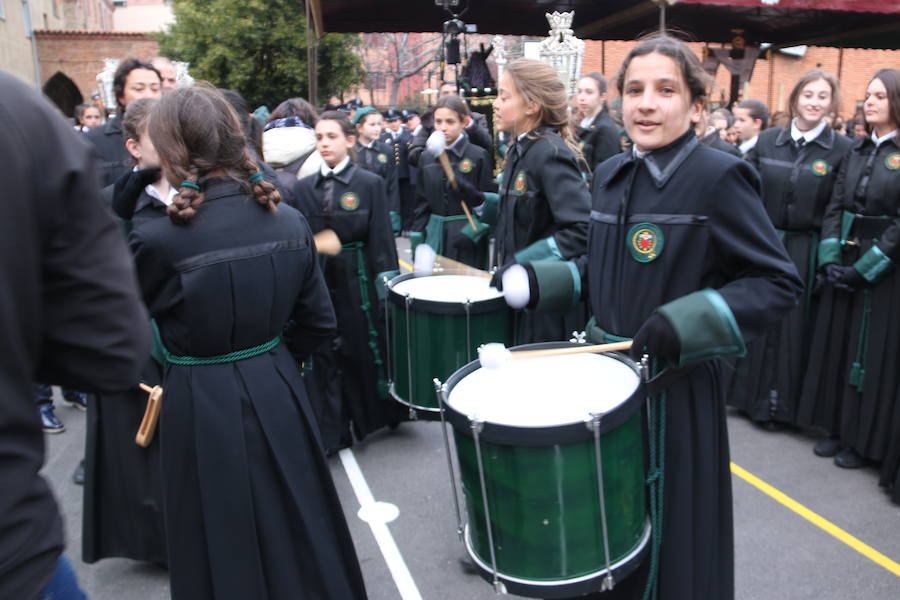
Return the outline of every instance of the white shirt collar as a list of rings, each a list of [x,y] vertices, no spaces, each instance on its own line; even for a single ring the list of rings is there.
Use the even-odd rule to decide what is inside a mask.
[[[743,142],[739,145],[739,149],[742,154],[745,154],[755,147],[758,140],[758,135],[745,142]]]
[[[898,135],[898,130],[896,129],[887,134],[879,139],[873,128],[871,135],[872,140],[876,145],[876,147]]]
[[[170,186],[167,196],[162,198],[158,190],[151,184],[145,187],[145,192],[154,199],[161,202],[167,206],[171,205],[174,197],[178,192],[178,190]]]
[[[828,121],[821,120],[817,126],[810,130],[805,132],[801,132],[796,125],[797,120],[796,118],[792,120],[790,131],[791,137],[795,142],[804,137],[806,143],[811,142],[817,138],[828,125]]]
[[[346,168],[350,161],[350,157],[348,156],[336,165],[334,169],[330,168],[323,160],[320,171],[322,176],[324,177],[332,174],[336,175],[341,173]]]
[[[467,136],[464,130],[447,148],[448,150],[452,150],[456,151],[463,142],[463,141]]]
[[[646,155],[650,153],[650,151],[640,151],[638,150],[636,145],[632,145],[633,155],[638,158],[644,158]]]
[[[373,139],[372,141],[367,144],[363,144],[360,142],[361,145],[366,148],[371,149],[377,140]]]

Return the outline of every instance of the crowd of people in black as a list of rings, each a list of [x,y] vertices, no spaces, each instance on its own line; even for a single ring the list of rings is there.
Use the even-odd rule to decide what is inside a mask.
[[[664,35],[636,44],[613,81],[619,96],[609,103],[608,81],[596,72],[582,77],[572,98],[552,67],[523,58],[509,63],[500,82],[491,126],[448,83],[427,112],[363,106],[357,100],[319,112],[300,96],[283,101],[261,122],[238,93],[202,84],[178,89],[165,61],[123,60],[114,78],[117,114],[106,121],[94,105],[81,107],[76,130],[29,140],[38,149],[55,142],[83,159],[74,168],[84,197],[67,200],[113,216],[130,248],[142,302],[120,317],[154,334],[151,352],[128,346],[133,363],[115,380],[101,386],[88,376],[39,378],[93,393],[63,392],[67,401],[89,411],[85,462],[84,561],[120,556],[169,566],[173,599],[365,598],[362,576],[325,457],[384,427],[399,427],[407,412],[387,394],[383,281],[398,273],[397,235],[476,268],[496,265],[491,285],[509,293],[513,266],[528,272],[517,336],[519,343],[565,340],[572,330],[585,330],[594,342],[634,339],[634,352],[683,372],[654,403],[667,406],[666,485],[649,491],[665,499],[666,515],[647,563],[606,597],[734,598],[731,497],[725,403],[736,406],[765,428],[808,427],[824,434],[814,450],[845,469],[877,465],[883,488],[900,503],[900,328],[896,308],[900,292],[900,70],[882,69],[871,78],[859,116],[842,125],[839,82],[828,72],[812,70],[795,82],[786,115],[771,115],[764,103],[746,98],[729,110],[708,107],[709,78],[687,46]],[[53,538],[12,568],[0,555],[0,597],[43,598],[65,564],[55,566],[62,540]],[[132,442],[148,399],[138,382],[166,390],[158,434],[146,448]],[[45,431],[61,431],[45,385],[34,385]],[[453,186],[430,146],[436,132],[456,178]],[[29,95],[3,85],[0,109]],[[474,213],[489,234],[467,228],[466,211]],[[324,234],[337,236],[338,251],[325,250]]]

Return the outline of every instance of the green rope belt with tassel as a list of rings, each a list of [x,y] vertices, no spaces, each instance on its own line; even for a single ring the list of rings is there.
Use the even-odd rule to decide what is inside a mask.
[[[368,344],[373,356],[377,374],[377,388],[380,397],[385,400],[388,396],[388,388],[384,372],[383,363],[378,344],[378,334],[372,314],[372,308],[368,288],[368,277],[363,249],[366,245],[361,242],[353,242],[342,245],[342,250],[355,252],[357,256],[357,272],[360,289],[360,296],[362,301],[361,308],[366,318],[369,339]]]
[[[276,337],[262,344],[252,347],[220,355],[207,357],[197,357],[172,355],[163,345],[161,349],[165,360],[168,363],[185,366],[212,365],[230,363],[254,357],[265,353],[275,348],[281,341],[281,336]]]

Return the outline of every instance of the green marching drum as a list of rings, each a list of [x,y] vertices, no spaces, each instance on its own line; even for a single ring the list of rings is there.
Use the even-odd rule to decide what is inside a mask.
[[[511,313],[501,293],[489,285],[489,279],[470,275],[417,275],[410,273],[392,278],[387,284],[390,331],[388,335],[391,379],[390,392],[394,399],[409,407],[411,418],[439,419],[439,407],[434,393],[433,378],[445,379],[457,369],[477,357],[477,347],[488,342],[508,343],[511,332]]]
[[[514,359],[497,368],[482,368],[477,360],[454,373],[443,387],[437,379],[433,384],[443,405],[443,417],[452,425],[467,520],[463,524],[446,427],[445,444],[454,492],[459,531],[467,551],[483,575],[498,591],[538,598],[563,598],[610,589],[639,566],[650,546],[651,528],[646,509],[643,437],[640,410],[646,398],[640,366],[620,354],[580,354],[553,357]],[[575,344],[560,342],[520,346],[518,350],[566,347]]]

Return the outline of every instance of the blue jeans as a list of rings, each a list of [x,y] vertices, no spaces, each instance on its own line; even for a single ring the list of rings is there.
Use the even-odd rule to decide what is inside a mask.
[[[51,386],[46,384],[34,383],[33,386],[35,404],[39,405],[52,405],[53,403]],[[83,402],[84,393],[65,388],[61,388],[64,397],[67,401],[74,402]]]
[[[87,600],[87,597],[78,585],[76,574],[69,560],[63,556],[60,556],[56,571],[51,580],[41,593],[38,600]]]

